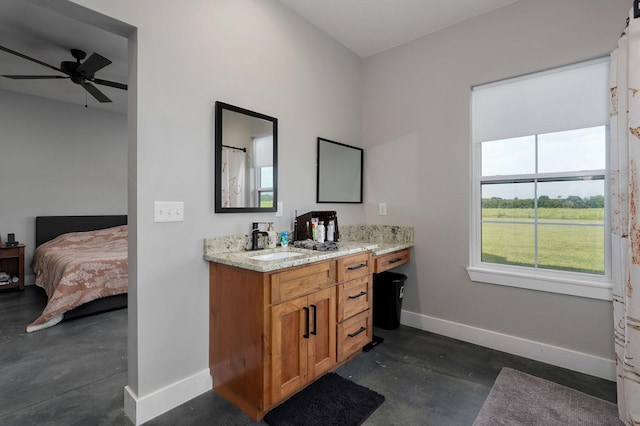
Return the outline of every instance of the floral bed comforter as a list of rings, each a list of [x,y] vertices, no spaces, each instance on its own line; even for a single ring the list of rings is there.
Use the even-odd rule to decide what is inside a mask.
[[[126,293],[128,289],[128,261],[127,224],[111,228],[94,231],[68,233],[42,244],[37,248],[31,265],[35,273],[35,284],[44,289],[48,297],[48,303],[40,317],[27,327],[28,332],[50,327],[61,321],[65,312],[93,300],[109,296]]]

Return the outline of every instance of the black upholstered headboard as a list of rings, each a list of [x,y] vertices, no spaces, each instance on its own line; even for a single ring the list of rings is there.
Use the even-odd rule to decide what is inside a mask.
[[[82,232],[108,228],[127,224],[127,215],[105,215],[101,216],[42,216],[36,217],[36,247],[62,234],[72,232]]]

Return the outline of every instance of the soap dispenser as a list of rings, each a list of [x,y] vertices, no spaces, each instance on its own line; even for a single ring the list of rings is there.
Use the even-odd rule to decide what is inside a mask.
[[[270,248],[276,248],[277,242],[277,234],[274,230],[273,226],[273,222],[269,222],[268,224],[267,233],[268,234],[267,241],[267,247]]]

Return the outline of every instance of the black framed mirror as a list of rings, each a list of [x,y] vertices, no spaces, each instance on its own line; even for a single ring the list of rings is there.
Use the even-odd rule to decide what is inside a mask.
[[[363,203],[363,149],[318,137],[317,142],[317,195],[316,202],[321,203]]]
[[[218,101],[215,105],[215,175],[214,179],[215,195],[215,213],[272,212],[277,211],[277,148],[278,122],[276,118]]]

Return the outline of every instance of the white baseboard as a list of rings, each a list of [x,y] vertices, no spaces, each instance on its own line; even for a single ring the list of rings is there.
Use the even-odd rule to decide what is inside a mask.
[[[454,322],[403,310],[401,323],[405,325],[475,344],[550,364],[613,381],[615,380],[615,361],[571,350]],[[136,425],[140,425],[212,389],[212,379],[208,368],[202,371],[143,397],[138,397],[129,386],[125,386],[124,399],[125,413]]]
[[[405,325],[497,350],[539,361],[583,373],[613,381],[616,380],[615,361],[568,349],[500,333],[463,324],[402,310],[401,323]]]
[[[133,422],[137,426],[158,416],[212,389],[212,380],[209,368],[142,397],[138,397],[135,393],[129,386],[125,386],[124,399],[124,405],[125,413]]]

